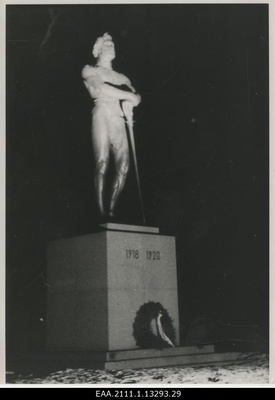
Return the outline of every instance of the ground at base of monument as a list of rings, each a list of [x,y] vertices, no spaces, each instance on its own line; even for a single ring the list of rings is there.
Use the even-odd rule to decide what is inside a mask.
[[[33,372],[29,373],[17,372],[11,369],[7,370],[6,379],[6,383],[14,385],[29,384],[43,385],[41,384],[76,385],[84,384],[103,385],[109,384],[114,385],[122,384],[127,385],[164,385],[187,384],[191,385],[206,384],[216,385],[225,384],[269,384],[269,361],[267,353],[251,352],[246,352],[241,354],[240,358],[236,361],[220,363],[209,363],[204,365],[200,364],[180,366],[135,369],[111,370],[104,370],[88,368],[65,368],[61,369],[54,368],[48,373],[38,374]]]

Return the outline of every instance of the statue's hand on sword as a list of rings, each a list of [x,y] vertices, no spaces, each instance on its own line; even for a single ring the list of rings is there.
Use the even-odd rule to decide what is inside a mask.
[[[133,123],[133,107],[134,107],[138,106],[141,101],[141,97],[139,94],[135,93],[129,93],[129,99],[123,101],[122,103],[122,107],[123,111],[128,123]]]
[[[128,100],[124,100],[122,103],[122,108],[127,121],[129,125],[133,126],[133,104],[132,102]]]

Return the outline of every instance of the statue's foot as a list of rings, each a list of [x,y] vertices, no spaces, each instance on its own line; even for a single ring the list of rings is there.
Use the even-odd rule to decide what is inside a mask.
[[[111,209],[109,212],[109,217],[110,219],[114,219],[115,217],[115,215],[113,211]]]
[[[113,223],[118,223],[120,222],[120,218],[118,218],[116,214],[115,215],[114,211],[110,210],[109,213],[109,221]]]
[[[104,208],[100,207],[98,207],[98,212],[101,217],[106,217],[107,213],[106,213]]]
[[[104,211],[106,210],[98,209],[98,218],[100,222],[100,223],[104,223],[108,222],[109,217],[107,213]]]

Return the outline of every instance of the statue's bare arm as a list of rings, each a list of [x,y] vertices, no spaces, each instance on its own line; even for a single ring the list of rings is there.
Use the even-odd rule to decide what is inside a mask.
[[[111,98],[119,100],[127,100],[131,102],[135,107],[139,104],[141,100],[140,96],[136,93],[132,92],[128,92],[115,87],[109,85],[105,83],[99,75],[95,72],[93,67],[87,66],[82,69],[82,76],[84,80],[85,85],[87,88],[92,98],[104,97]],[[129,88],[134,91],[134,89],[129,82],[128,84]]]

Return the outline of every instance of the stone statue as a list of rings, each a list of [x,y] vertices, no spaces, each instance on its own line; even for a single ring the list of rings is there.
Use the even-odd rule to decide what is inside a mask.
[[[129,148],[126,131],[125,120],[130,124],[132,120],[133,108],[140,104],[141,98],[132,86],[130,80],[124,75],[113,70],[112,65],[112,61],[115,57],[115,47],[111,36],[107,32],[103,36],[98,38],[95,43],[93,49],[93,55],[97,61],[95,66],[87,65],[82,69],[82,75],[85,85],[94,101],[94,107],[92,111],[92,142],[95,161],[96,165],[95,180],[96,199],[100,214],[104,217],[113,217],[115,208],[119,197],[123,189],[129,168]],[[113,182],[109,201],[106,200],[104,194],[106,175],[110,154],[113,156],[115,165],[115,176]]]

